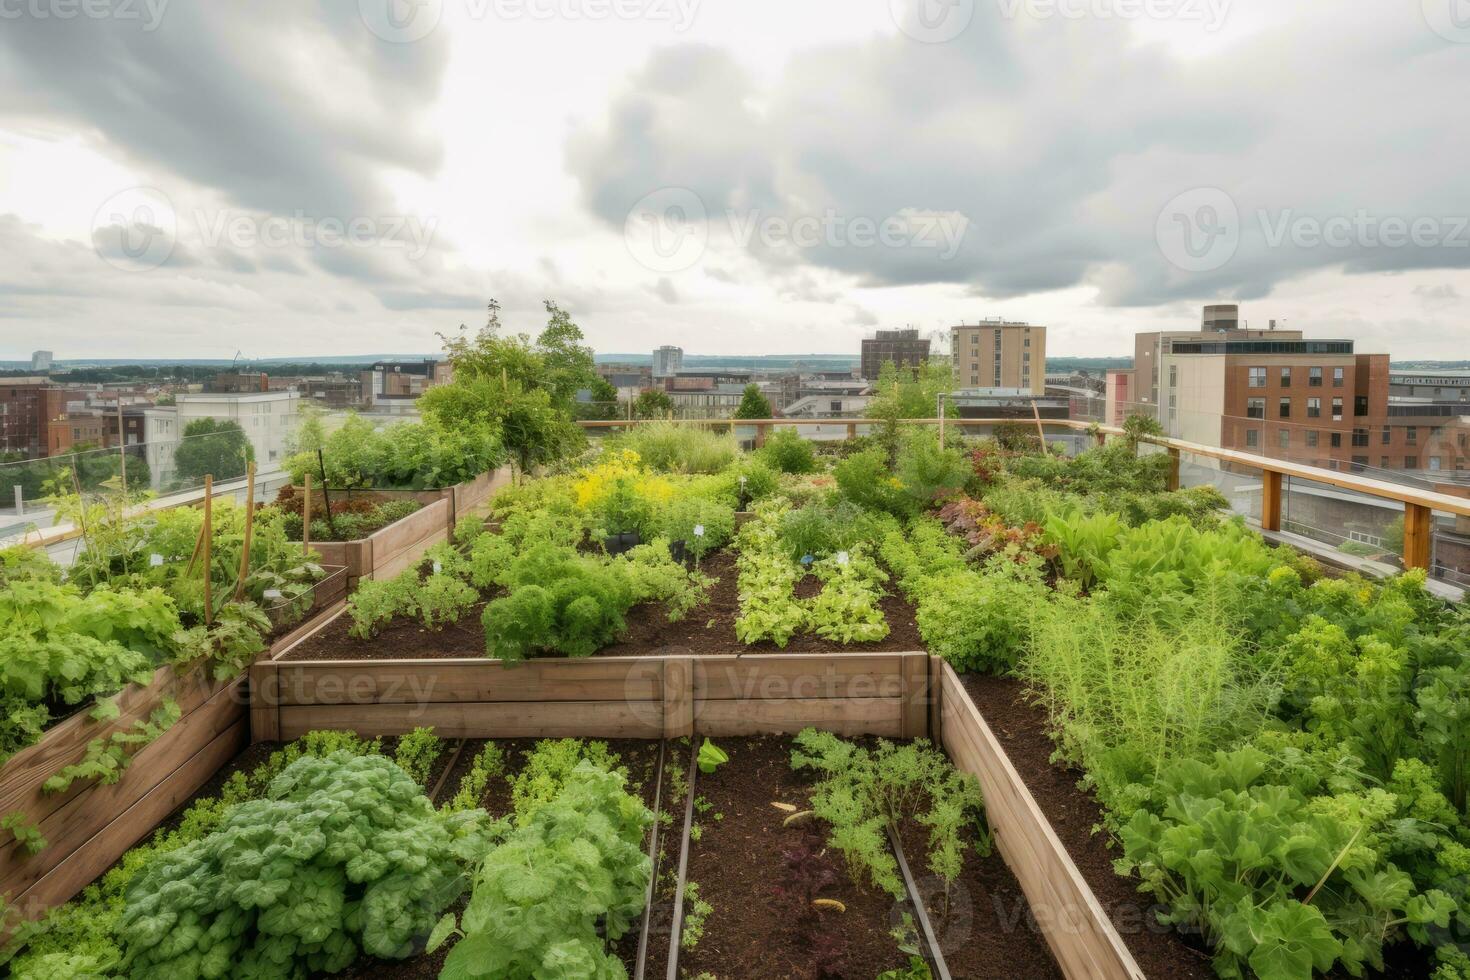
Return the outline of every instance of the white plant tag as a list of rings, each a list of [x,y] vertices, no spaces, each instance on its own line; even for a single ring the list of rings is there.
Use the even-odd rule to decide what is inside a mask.
[[[283,593],[278,589],[268,589],[263,592],[263,598],[270,600],[278,600],[283,598]]]
[[[441,573],[442,569],[441,562],[436,561],[432,563],[432,572],[436,575]]]
[[[162,554],[154,553],[150,555],[149,561],[150,567],[160,567],[165,563]]]
[[[847,566],[849,563],[849,555],[847,551],[839,551],[835,556],[835,560],[839,566]]]
[[[705,536],[705,527],[701,524],[696,524],[693,530],[693,534],[697,537],[701,537]]]

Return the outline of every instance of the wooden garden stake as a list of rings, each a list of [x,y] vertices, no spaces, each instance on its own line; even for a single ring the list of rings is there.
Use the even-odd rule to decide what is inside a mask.
[[[1040,447],[1043,454],[1046,454],[1046,443],[1044,430],[1038,407],[1035,399],[1033,397],[1031,404],[1040,442]]]
[[[311,474],[308,470],[304,475],[303,508],[303,526],[302,530],[303,542],[303,557],[309,557],[311,498]]]
[[[205,475],[204,480],[204,519],[202,533],[202,544],[204,604],[205,626],[212,626],[211,575],[211,560],[210,556],[212,533],[212,507],[213,485],[212,475]]]
[[[249,571],[253,532],[255,465],[254,460],[247,463],[247,493],[245,523],[240,570],[234,600],[238,603],[243,597],[246,579]]]

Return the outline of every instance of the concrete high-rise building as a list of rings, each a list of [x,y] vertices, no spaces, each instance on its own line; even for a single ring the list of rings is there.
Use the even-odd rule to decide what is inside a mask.
[[[658,348],[653,352],[653,377],[658,378],[671,377],[677,374],[682,370],[683,352],[682,348],[666,345]]]
[[[31,370],[34,372],[50,372],[53,362],[53,352],[42,350],[33,352],[31,360]]]
[[[960,389],[994,388],[1028,391],[1037,396],[1045,394],[1046,327],[991,318],[973,325],[962,324],[951,329],[951,356],[955,388]]]
[[[869,381],[878,379],[883,363],[892,362],[901,369],[908,369],[912,374],[930,357],[930,340],[920,338],[917,328],[888,330],[878,330],[873,338],[864,338],[861,343],[861,378]]]

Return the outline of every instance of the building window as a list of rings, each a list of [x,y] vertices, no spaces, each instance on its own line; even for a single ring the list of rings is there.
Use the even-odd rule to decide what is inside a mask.
[[[1290,430],[1285,427],[1278,429],[1278,444],[1280,449],[1288,449],[1290,446]]]
[[[1031,345],[1031,339],[1027,336],[1022,343],[1025,348],[1029,348]]]
[[[1309,369],[1309,387],[1321,387],[1323,382],[1323,369],[1320,367],[1314,367]]]
[[[1355,396],[1355,417],[1363,417],[1368,415],[1369,402],[1367,396]]]
[[[1321,398],[1307,398],[1307,418],[1321,418]]]
[[[1330,433],[1330,444],[1332,448],[1341,448],[1342,444],[1341,433],[1335,431]]]
[[[1390,460],[1388,456],[1380,456],[1380,468],[1387,469],[1390,467]]]
[[[1333,387],[1343,387],[1344,383],[1344,369],[1340,367],[1333,368]]]
[[[1389,426],[1385,425],[1382,429],[1381,438],[1381,444],[1385,446],[1391,444],[1391,430]]]
[[[1265,419],[1265,398],[1249,398],[1247,401],[1247,417],[1254,419]]]
[[[1417,426],[1407,426],[1405,430],[1406,443],[1410,444],[1417,444]]]
[[[1258,430],[1252,429],[1246,431],[1246,444],[1247,448],[1258,448],[1259,444],[1259,438],[1260,434]]]
[[[1305,443],[1308,448],[1317,448],[1319,441],[1319,433],[1315,430],[1308,430],[1305,434]]]
[[[1177,365],[1170,365],[1169,372],[1169,387],[1173,388],[1177,386]]]
[[[1352,445],[1355,447],[1365,447],[1369,445],[1369,438],[1367,429],[1358,428],[1354,428],[1352,436]]]
[[[1264,367],[1250,367],[1248,370],[1248,386],[1252,388],[1262,388],[1266,387],[1266,373],[1267,369]]]
[[[1404,462],[1404,468],[1409,469],[1413,469],[1417,468],[1418,461],[1416,456],[1406,456]]]
[[[1286,419],[1291,417],[1291,398],[1281,398],[1279,401],[1279,418]]]
[[[829,412],[841,414],[842,410],[842,401],[833,401],[829,403]]]
[[[1282,367],[1280,370],[1280,384],[1282,388],[1291,387],[1292,377],[1292,369],[1289,367]]]
[[[1332,416],[1334,421],[1341,421],[1343,417],[1343,399],[1339,397],[1332,398]]]
[[[1437,456],[1430,456],[1427,461],[1429,471],[1439,471],[1441,468],[1441,457]]]

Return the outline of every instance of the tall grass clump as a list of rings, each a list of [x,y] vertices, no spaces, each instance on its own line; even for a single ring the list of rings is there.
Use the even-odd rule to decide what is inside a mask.
[[[1062,596],[1032,608],[1030,644],[1019,669],[1047,713],[1064,757],[1087,771],[1101,801],[1113,813],[1127,814],[1147,799],[1156,776],[1175,760],[1208,758],[1213,751],[1260,731],[1281,691],[1278,672],[1251,655],[1251,646],[1222,604],[1199,602],[1172,622],[1122,615],[1110,604]]]
[[[738,443],[733,434],[699,427],[668,422],[655,422],[639,425],[617,440],[617,447],[636,451],[644,465],[658,472],[693,474],[715,474],[734,463],[739,451]]]

